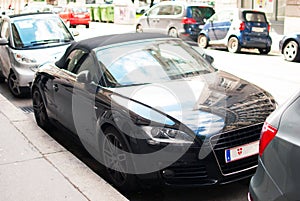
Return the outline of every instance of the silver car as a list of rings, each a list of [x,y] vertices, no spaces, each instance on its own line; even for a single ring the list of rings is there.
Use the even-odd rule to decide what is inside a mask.
[[[47,61],[59,58],[74,39],[72,34],[65,25],[61,19],[57,15],[49,13],[35,13],[33,14],[25,14],[6,16],[1,16],[0,21],[0,81],[3,82],[7,79],[8,86],[12,94],[17,97],[21,97],[28,94],[37,67],[41,64]]]
[[[300,196],[300,176],[299,172],[300,166],[300,162],[299,158],[300,154],[300,137],[299,133],[300,129],[300,90],[298,93],[269,116],[266,121],[262,130],[259,149],[259,154],[258,167],[256,173],[251,179],[248,197],[248,201],[292,201],[299,200]]]
[[[167,34],[174,37],[179,37],[183,39],[196,41],[198,35],[206,20],[212,16],[215,12],[212,6],[207,5],[209,4],[197,3],[189,3],[182,1],[163,1],[155,5],[145,12],[138,20],[136,24],[136,32],[152,32],[156,33]]]

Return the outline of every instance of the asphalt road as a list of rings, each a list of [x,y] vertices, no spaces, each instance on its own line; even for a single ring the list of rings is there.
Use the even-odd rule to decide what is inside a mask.
[[[280,54],[259,55],[257,51],[248,51],[238,54],[233,54],[223,50],[206,49],[206,52],[215,58],[214,64],[216,68],[227,71],[251,82],[267,90],[274,96],[276,101],[280,104],[282,103],[297,90],[300,88],[300,81],[299,77],[300,71],[300,63],[285,62]],[[175,189],[161,188],[149,189],[137,193],[126,195],[131,201],[181,201],[185,200],[194,201],[230,201],[247,200],[247,196],[249,180],[229,184],[217,187],[208,187],[188,189]],[[62,135],[65,132],[58,129],[49,134],[64,146],[101,176],[101,169],[97,164],[72,137],[68,135],[65,139]],[[77,39],[81,39],[92,36],[119,33],[134,31],[134,27],[127,25],[118,25],[99,23],[94,23],[89,30],[78,26],[77,30],[81,33]],[[30,98],[20,99],[14,98],[9,92],[6,84],[0,84],[0,92],[14,104],[30,116],[31,116],[34,122]],[[64,143],[67,141],[72,143]]]

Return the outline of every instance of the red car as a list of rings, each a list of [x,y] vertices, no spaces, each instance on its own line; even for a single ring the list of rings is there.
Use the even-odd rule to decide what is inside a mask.
[[[70,28],[75,28],[77,24],[78,25],[85,25],[87,29],[88,27],[89,29],[90,19],[90,14],[87,8],[83,7],[65,7],[59,14],[59,15]]]

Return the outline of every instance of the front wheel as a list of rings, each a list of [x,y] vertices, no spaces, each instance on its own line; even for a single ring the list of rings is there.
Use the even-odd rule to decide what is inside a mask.
[[[131,191],[136,189],[136,177],[133,175],[128,173],[129,168],[133,168],[131,160],[126,153],[128,153],[129,149],[125,141],[121,136],[119,132],[115,128],[109,127],[104,131],[105,137],[103,141],[103,154],[104,164],[106,168],[107,176],[108,174],[109,179],[115,187],[122,191]]]
[[[284,47],[283,49],[283,53],[285,60],[293,62],[294,61],[299,61],[300,59],[299,46],[297,42],[293,41],[289,41]]]
[[[228,43],[227,47],[229,52],[233,53],[237,53],[240,52],[241,48],[241,47],[237,38],[235,37],[231,37],[228,42]]]
[[[137,25],[136,30],[137,33],[142,33],[143,31],[142,25],[138,24],[140,25]]]
[[[21,87],[20,88],[18,79],[16,75],[13,71],[9,74],[8,79],[8,86],[11,93],[16,97],[21,98],[19,97],[24,97],[29,94],[30,88],[28,87]]]
[[[271,47],[266,47],[268,48],[262,48],[258,49],[260,53],[261,54],[265,55],[269,53],[271,51]]]
[[[206,48],[208,45],[208,40],[206,36],[204,35],[199,35],[198,40],[198,45],[199,47]]]
[[[178,33],[176,29],[175,28],[171,28],[168,33],[169,36],[177,38],[178,37]]]
[[[38,125],[38,126],[47,131],[51,126],[51,124],[48,117],[46,110],[45,104],[43,100],[42,96],[40,92],[36,87],[33,91],[32,97],[34,114],[36,121]]]

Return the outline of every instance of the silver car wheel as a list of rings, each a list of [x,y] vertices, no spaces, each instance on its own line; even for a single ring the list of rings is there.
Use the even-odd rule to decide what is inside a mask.
[[[283,50],[283,53],[285,60],[290,61],[295,61],[297,58],[299,53],[298,52],[298,48],[299,48],[297,43],[295,41],[291,41],[289,42],[285,45],[285,46]]]
[[[137,25],[136,30],[137,33],[142,33],[143,32],[142,25],[138,24],[140,25]]]
[[[208,40],[206,36],[204,35],[200,35],[198,38],[198,46],[204,48],[206,48],[208,45]]]
[[[18,79],[14,72],[11,72],[8,78],[8,85],[11,92],[14,96],[20,96],[21,94],[21,90],[18,84]]]
[[[178,33],[176,29],[175,28],[171,28],[168,33],[169,36],[177,38],[178,37]]]
[[[231,37],[228,42],[228,46],[227,47],[229,52],[235,53],[239,52],[241,48],[237,38],[235,37]]]

